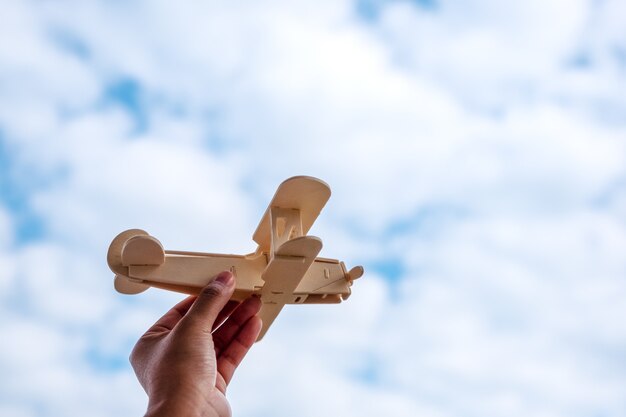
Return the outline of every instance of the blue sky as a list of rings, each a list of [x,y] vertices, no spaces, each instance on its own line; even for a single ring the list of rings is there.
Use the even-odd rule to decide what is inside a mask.
[[[5,2],[0,5],[0,298],[0,416],[142,415],[147,401],[126,359],[138,336],[181,296],[155,290],[131,297],[115,294],[104,257],[115,234],[129,228],[144,228],[171,249],[233,253],[253,252],[252,233],[277,185],[287,177],[302,174],[317,176],[330,184],[334,194],[311,232],[324,240],[322,255],[366,266],[366,276],[355,283],[350,301],[338,306],[288,307],[239,370],[229,393],[235,415],[452,416],[623,416],[626,412],[626,321],[626,25],[626,8],[618,1],[402,1],[240,2],[239,3],[167,2]]]

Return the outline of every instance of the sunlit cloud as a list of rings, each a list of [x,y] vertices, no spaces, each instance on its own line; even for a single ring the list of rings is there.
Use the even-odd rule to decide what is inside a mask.
[[[6,337],[0,348],[0,414],[8,416],[141,415],[147,402],[126,357],[140,334],[181,296],[156,290],[132,297],[115,294],[104,254],[111,239],[124,228],[144,228],[172,249],[238,253],[253,252],[252,232],[279,182],[298,173],[318,176],[330,184],[334,195],[310,233],[324,239],[323,255],[366,266],[366,276],[355,283],[350,301],[337,306],[289,306],[238,371],[229,394],[236,415],[454,416],[623,415],[626,372],[622,353],[626,347],[626,265],[623,254],[626,243],[626,9],[619,1],[444,2],[440,1],[272,2],[261,4],[203,4],[191,2],[115,2],[47,3],[23,1],[0,5],[0,327]]]

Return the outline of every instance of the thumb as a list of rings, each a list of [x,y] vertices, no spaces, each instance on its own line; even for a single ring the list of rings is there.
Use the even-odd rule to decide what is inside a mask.
[[[197,321],[210,330],[211,330],[213,325],[219,314],[229,300],[234,290],[235,279],[232,273],[228,271],[223,271],[216,276],[209,284],[202,289],[196,300],[185,317],[188,320],[195,322]]]

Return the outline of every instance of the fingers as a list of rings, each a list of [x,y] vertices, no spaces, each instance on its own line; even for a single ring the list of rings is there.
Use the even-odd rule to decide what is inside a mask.
[[[250,297],[244,301],[216,331],[214,331],[213,336],[214,344],[217,356],[219,356],[221,351],[225,349],[230,344],[233,339],[241,330],[251,317],[255,316],[260,311],[261,305],[261,300],[257,297]]]
[[[218,316],[213,325],[213,331],[214,331],[221,326],[232,313],[240,305],[240,301],[229,300],[224,308],[220,312]]]
[[[223,378],[226,386],[229,384],[237,367],[241,362],[249,350],[256,340],[261,330],[262,322],[258,316],[253,316],[248,319],[233,340],[226,346],[217,359],[217,368],[218,372]],[[225,385],[222,391],[225,392]]]
[[[191,323],[199,323],[209,332],[211,331],[215,322],[223,308],[226,306],[234,290],[234,277],[231,272],[225,271],[218,274],[216,278],[204,287],[187,313],[185,320]]]
[[[196,297],[194,296],[190,296],[178,303],[164,315],[145,333],[147,334],[171,331],[174,327],[185,315],[195,301]]]

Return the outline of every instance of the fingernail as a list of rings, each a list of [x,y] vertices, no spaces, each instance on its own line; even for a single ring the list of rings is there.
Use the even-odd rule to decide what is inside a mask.
[[[234,281],[234,277],[232,273],[228,271],[224,271],[220,273],[216,277],[215,281],[219,282],[223,284],[228,287],[232,285]]]

